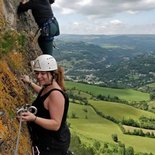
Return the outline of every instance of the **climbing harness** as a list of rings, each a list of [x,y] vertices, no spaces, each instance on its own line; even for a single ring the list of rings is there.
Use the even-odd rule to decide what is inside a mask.
[[[24,105],[20,108],[17,109],[17,116],[19,116],[24,112],[28,112],[28,111],[34,114],[38,113],[37,112],[37,108],[34,106],[32,106],[28,104]],[[22,122],[22,118],[20,117],[19,127],[17,139],[16,144],[16,146],[15,150],[14,155],[17,155],[18,148],[20,135],[21,131]]]
[[[41,36],[46,38],[43,39],[50,41],[48,40],[53,40],[54,37],[60,35],[60,32],[58,23],[56,18],[54,17],[53,17],[49,19],[44,23],[43,24],[40,28]]]
[[[53,37],[56,36],[60,35],[59,26],[55,17],[53,17],[51,18],[45,22],[42,26],[38,28],[34,35],[32,39],[32,42],[35,42],[36,38],[39,38],[37,36],[39,35],[39,31],[41,33],[42,37],[47,37],[47,40],[53,40]],[[51,34],[49,29],[51,28],[49,28],[51,24],[55,24],[56,28],[57,26],[57,31],[53,34]]]

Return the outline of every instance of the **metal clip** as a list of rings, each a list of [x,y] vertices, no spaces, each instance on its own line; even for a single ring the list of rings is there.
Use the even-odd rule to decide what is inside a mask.
[[[24,112],[28,112],[28,111],[34,114],[34,116],[37,112],[37,108],[35,106],[31,106],[28,104],[24,105],[20,108],[18,109],[17,110],[17,115],[19,115]]]

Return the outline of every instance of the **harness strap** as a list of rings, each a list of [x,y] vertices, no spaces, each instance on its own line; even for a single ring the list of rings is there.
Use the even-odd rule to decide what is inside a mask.
[[[44,23],[43,24],[41,27],[41,28],[46,26],[51,23],[52,23],[55,18],[56,17],[53,17],[49,19]]]

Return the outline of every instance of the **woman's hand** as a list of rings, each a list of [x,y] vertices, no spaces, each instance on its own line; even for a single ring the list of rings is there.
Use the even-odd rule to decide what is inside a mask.
[[[36,117],[34,114],[28,111],[29,112],[22,112],[18,117],[18,119],[23,119],[21,120],[27,122],[34,121],[35,121]]]
[[[24,4],[28,1],[25,0],[21,0],[21,3]]]
[[[31,80],[29,76],[27,75],[23,75],[22,77],[21,75],[21,80],[25,82],[30,84],[31,82]]]

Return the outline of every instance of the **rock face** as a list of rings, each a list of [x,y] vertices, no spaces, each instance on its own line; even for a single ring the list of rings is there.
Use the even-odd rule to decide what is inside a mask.
[[[19,127],[19,123],[16,117],[16,109],[24,104],[31,103],[32,92],[20,79],[20,75],[24,73],[25,74],[29,74],[31,70],[29,64],[30,60],[34,59],[40,52],[36,43],[36,42],[32,44],[32,39],[31,39],[34,35],[37,29],[33,19],[30,12],[23,14],[19,19],[16,14],[16,9],[19,1],[15,0],[0,0],[0,155],[10,155],[14,154],[18,133]],[[19,142],[18,155],[31,155],[31,147],[30,143],[29,134],[26,127],[26,125],[23,121]]]
[[[16,19],[16,9],[14,5],[13,6],[13,1],[3,1],[3,3],[1,4],[4,4],[0,6],[4,6],[2,7],[3,11],[3,14],[5,18],[8,23],[8,26],[13,27],[15,27]]]

